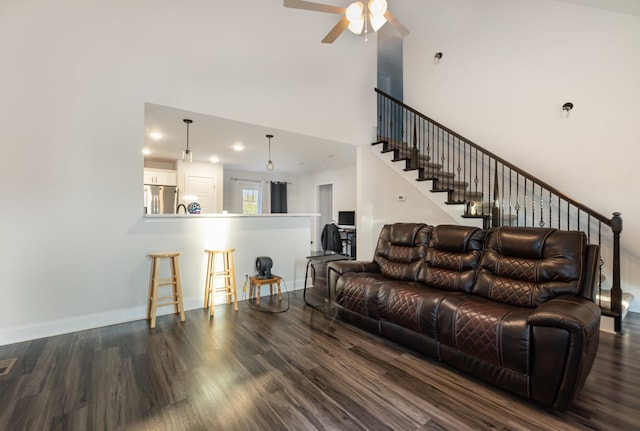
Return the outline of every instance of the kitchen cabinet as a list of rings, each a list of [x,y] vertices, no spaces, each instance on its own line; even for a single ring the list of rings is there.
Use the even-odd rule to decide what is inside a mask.
[[[174,170],[157,169],[145,168],[144,171],[144,184],[159,185],[177,186],[177,172]]]

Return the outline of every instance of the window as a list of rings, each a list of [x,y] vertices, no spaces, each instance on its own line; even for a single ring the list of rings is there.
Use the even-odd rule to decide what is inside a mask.
[[[261,214],[261,204],[260,189],[254,189],[242,188],[242,214]]]

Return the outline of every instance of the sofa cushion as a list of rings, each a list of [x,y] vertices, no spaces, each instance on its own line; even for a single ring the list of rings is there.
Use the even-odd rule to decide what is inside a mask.
[[[381,273],[389,279],[415,281],[426,252],[426,246],[430,238],[432,227],[421,223],[394,223],[396,224],[383,226],[377,244],[373,260],[379,265]]]
[[[340,276],[337,282],[336,289],[336,302],[347,309],[367,317],[374,319],[379,319],[378,295],[378,291],[381,285],[388,281],[382,274],[378,273],[346,272]]]
[[[426,257],[418,276],[418,280],[430,287],[452,291],[471,292],[476,272],[479,262],[486,231],[478,228],[458,225],[440,225],[434,227],[426,252]]]
[[[438,289],[430,288],[418,282],[389,281],[380,285],[378,289],[378,303],[380,319],[394,323],[400,326],[425,335],[437,340],[437,319],[440,302],[448,295],[453,293]]]
[[[581,231],[563,231],[551,228],[502,227],[491,229],[488,234],[477,277],[473,289],[473,293],[499,302],[526,307],[535,307],[557,296],[567,294],[577,295],[583,272],[584,253],[586,252],[586,235]]]
[[[527,318],[534,310],[509,305],[470,295],[456,296],[449,295],[443,299],[438,315],[438,341],[458,351],[495,366],[505,368],[524,375],[530,373],[530,328],[527,322]],[[448,360],[452,358],[442,358]]]

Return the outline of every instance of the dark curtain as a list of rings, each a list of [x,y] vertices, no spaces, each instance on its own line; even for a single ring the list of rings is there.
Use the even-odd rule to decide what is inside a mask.
[[[271,188],[271,213],[287,213],[287,182],[273,182],[273,180],[270,184]]]

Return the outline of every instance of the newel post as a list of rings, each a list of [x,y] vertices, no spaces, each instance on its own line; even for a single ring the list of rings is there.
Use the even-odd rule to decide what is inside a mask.
[[[611,293],[611,311],[617,315],[615,319],[614,330],[618,333],[622,332],[622,292],[620,278],[620,234],[623,226],[622,222],[621,213],[615,212],[611,221],[611,228],[613,232],[613,275]]]

